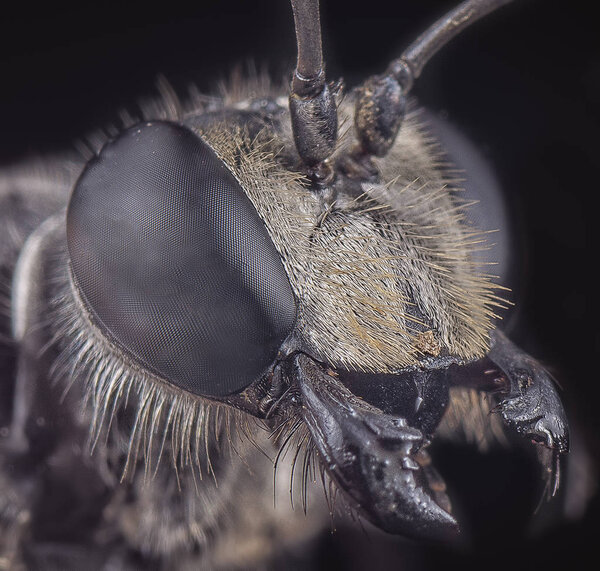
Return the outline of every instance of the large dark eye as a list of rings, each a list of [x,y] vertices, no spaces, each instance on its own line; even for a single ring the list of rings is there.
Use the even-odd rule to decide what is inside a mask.
[[[115,141],[108,143],[86,167],[74,189],[67,212],[67,238],[74,282],[96,326],[134,361],[173,384],[201,396],[223,396],[241,390],[257,379],[276,358],[280,345],[292,329],[296,315],[295,301],[282,261],[254,207],[231,172],[203,140],[184,127],[172,123],[157,122],[140,125],[123,132]]]

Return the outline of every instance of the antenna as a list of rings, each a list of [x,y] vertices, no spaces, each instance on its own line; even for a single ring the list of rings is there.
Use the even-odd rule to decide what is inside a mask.
[[[354,159],[363,159],[369,156],[385,156],[394,142],[404,117],[406,102],[406,95],[412,87],[415,79],[419,77],[424,66],[438,51],[463,30],[487,14],[508,3],[513,0],[467,0],[438,20],[414,41],[408,47],[399,58],[392,61],[385,74],[368,78],[359,89],[355,113],[355,124],[360,146],[353,151]]]
[[[292,77],[289,103],[294,140],[301,159],[309,168],[309,176],[317,181],[323,177],[322,163],[331,155],[335,147],[337,138],[337,111],[334,97],[327,85],[323,61],[319,7],[319,0],[291,0],[295,26],[298,54],[296,68]]]

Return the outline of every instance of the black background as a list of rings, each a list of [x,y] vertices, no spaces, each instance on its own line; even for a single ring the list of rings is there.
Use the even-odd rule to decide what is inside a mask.
[[[598,457],[598,411],[600,394],[596,362],[599,344],[595,296],[598,289],[594,271],[598,261],[596,229],[599,162],[600,47],[594,18],[587,2],[536,0],[516,2],[471,28],[428,64],[414,91],[424,105],[443,114],[475,142],[492,165],[507,195],[520,231],[515,261],[519,265],[513,340],[548,364],[562,386],[571,419],[580,427],[592,457]],[[223,0],[192,3],[168,2],[158,6],[117,3],[85,3],[75,7],[52,3],[39,7],[24,4],[3,12],[0,39],[0,165],[72,147],[74,140],[114,119],[119,108],[135,109],[137,98],[153,93],[155,78],[161,72],[182,94],[190,80],[208,92],[238,64],[252,60],[267,65],[277,79],[290,71],[296,51],[289,3],[282,0]],[[390,567],[397,564],[416,569],[446,563],[466,568],[521,569],[543,564],[547,570],[594,553],[600,512],[595,498],[582,522],[551,524],[541,536],[526,536],[523,523],[531,508],[531,481],[514,472],[524,460],[491,455],[479,460],[462,448],[440,457],[451,491],[470,497],[462,503],[475,544],[468,549],[420,548],[394,540],[342,532],[322,540],[323,565],[356,569]],[[434,19],[456,4],[451,1],[330,0],[323,2],[323,27],[328,76],[332,79],[342,76],[351,87],[370,74],[378,72]]]

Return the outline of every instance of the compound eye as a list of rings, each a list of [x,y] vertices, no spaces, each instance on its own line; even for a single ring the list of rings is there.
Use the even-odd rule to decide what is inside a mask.
[[[260,377],[274,360],[283,341],[291,332],[296,316],[296,304],[282,261],[254,206],[225,164],[201,138],[178,124],[158,122],[139,125],[124,132],[88,163],[73,191],[67,213],[67,241],[73,281],[94,325],[135,363],[172,384],[198,395],[219,397],[238,392]]]

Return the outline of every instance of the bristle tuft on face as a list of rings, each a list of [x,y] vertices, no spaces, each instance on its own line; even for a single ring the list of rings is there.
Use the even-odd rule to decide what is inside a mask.
[[[452,441],[465,442],[474,445],[481,451],[487,451],[495,442],[506,446],[507,440],[502,421],[499,415],[490,414],[491,405],[490,396],[472,389],[461,387],[453,387],[450,392],[450,400],[448,408],[436,432],[436,436]]]
[[[259,136],[252,138],[243,130],[216,126],[201,134],[232,171],[257,209],[279,253],[298,301],[298,329],[307,349],[330,364],[354,370],[392,372],[417,363],[423,356],[419,339],[423,332],[432,331],[443,352],[468,360],[482,356],[489,348],[488,336],[497,311],[503,304],[490,277],[476,268],[471,254],[487,245],[487,235],[468,226],[465,220],[465,206],[452,190],[458,185],[441,165],[443,158],[418,121],[418,113],[408,116],[400,136],[389,157],[378,162],[383,184],[363,184],[363,192],[356,197],[341,196],[327,205],[310,189],[306,178],[283,167],[278,156],[289,152],[283,139]],[[338,151],[341,155],[348,144],[342,137]]]

